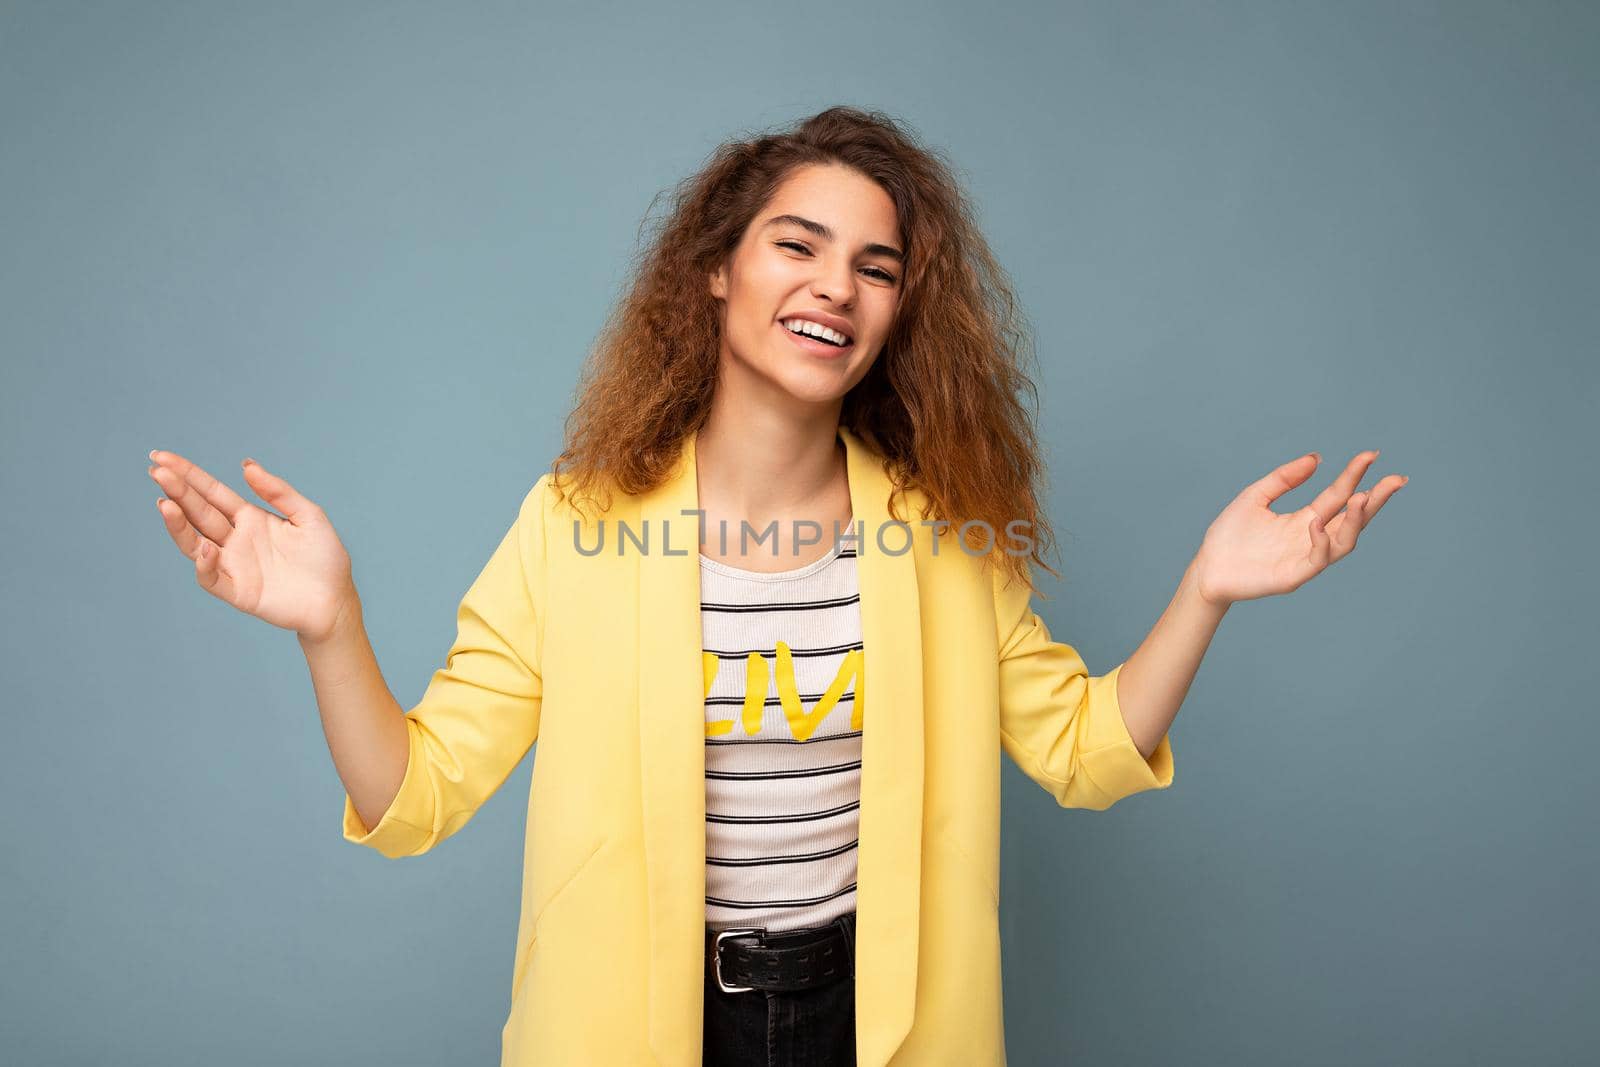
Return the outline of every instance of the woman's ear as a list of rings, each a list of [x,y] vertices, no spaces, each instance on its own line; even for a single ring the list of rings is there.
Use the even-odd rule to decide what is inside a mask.
[[[709,289],[712,296],[720,300],[725,300],[727,296],[726,273],[726,266],[720,266],[709,275]]]

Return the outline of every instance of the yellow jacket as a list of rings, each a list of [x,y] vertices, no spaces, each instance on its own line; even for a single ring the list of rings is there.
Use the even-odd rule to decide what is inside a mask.
[[[600,534],[564,501],[556,503],[546,473],[525,496],[517,519],[459,604],[457,639],[407,719],[410,758],[400,792],[370,832],[345,797],[343,837],[393,858],[422,854],[462,827],[538,741],[528,807],[523,886],[508,1018],[502,1033],[502,1067],[655,1064],[688,1067],[701,1059],[705,905],[704,697],[700,647],[697,488],[693,435],[687,436],[675,475],[647,495],[616,494],[602,554],[585,556]],[[1023,586],[945,538],[936,555],[917,490],[902,505],[913,548],[899,555],[908,529],[888,527],[890,480],[880,455],[842,426],[854,523],[865,663],[855,693],[864,713],[857,890],[856,1002],[858,1062],[864,1067],[1004,1064],[998,888],[1001,749],[1064,807],[1103,809],[1129,794],[1171,784],[1173,755],[1166,737],[1147,763],[1123,726],[1116,675],[1090,676],[1075,648],[1052,640]],[[649,546],[617,553],[619,521]]]

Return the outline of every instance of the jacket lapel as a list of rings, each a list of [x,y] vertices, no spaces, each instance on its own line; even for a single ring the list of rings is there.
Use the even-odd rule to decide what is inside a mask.
[[[630,543],[625,550],[638,566],[640,772],[649,924],[649,1041],[663,1064],[688,1067],[702,1036],[705,905],[704,705],[701,648],[698,489],[694,433],[686,436],[674,475],[639,499],[640,540],[649,535],[647,553]],[[858,1061],[865,1067],[882,1067],[902,1043],[913,1021],[918,953],[924,759],[920,613],[914,551],[890,555],[908,540],[904,528],[886,527],[891,482],[880,455],[842,426],[838,435],[845,443],[856,547],[865,664],[856,686],[864,712],[858,864],[856,951]],[[906,513],[913,531],[920,516]]]

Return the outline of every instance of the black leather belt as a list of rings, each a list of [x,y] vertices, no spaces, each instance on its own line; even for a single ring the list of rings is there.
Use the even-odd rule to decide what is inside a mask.
[[[765,991],[790,991],[820,988],[854,975],[854,942],[856,913],[852,911],[823,926],[766,934],[762,928],[706,929],[707,971],[722,992]]]

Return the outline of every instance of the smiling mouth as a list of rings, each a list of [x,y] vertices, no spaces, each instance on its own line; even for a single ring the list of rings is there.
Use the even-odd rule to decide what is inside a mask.
[[[812,336],[796,333],[779,322],[775,326],[795,343],[809,352],[825,357],[838,357],[853,351],[854,345],[853,340],[841,346]]]

